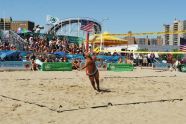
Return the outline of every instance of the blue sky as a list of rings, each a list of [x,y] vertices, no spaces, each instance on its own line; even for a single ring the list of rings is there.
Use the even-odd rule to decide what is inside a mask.
[[[186,19],[186,0],[28,0],[0,0],[0,17],[4,17],[4,15],[7,17],[11,16],[15,20],[30,20],[42,25],[46,24],[46,15],[51,15],[59,17],[60,19],[64,19],[70,17],[91,17],[96,19],[100,21],[105,18],[109,18],[109,20],[105,20],[103,24],[104,24],[104,30],[114,33],[125,33],[130,30],[134,32],[143,32],[158,31],[162,31],[163,24],[168,24],[173,22],[175,18],[182,20]]]

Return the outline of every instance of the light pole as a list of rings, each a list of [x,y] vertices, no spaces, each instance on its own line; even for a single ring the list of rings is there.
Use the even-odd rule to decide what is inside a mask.
[[[105,17],[107,18],[103,18],[100,23],[101,23],[102,27],[102,32],[104,27],[103,22],[109,20],[109,17]]]
[[[3,23],[4,27],[4,32],[6,29],[6,24],[5,19],[6,21],[5,16],[5,11],[3,14],[4,16],[4,20],[3,18],[4,25]]]
[[[103,24],[104,21],[109,20],[108,16],[107,18],[102,19],[101,23],[102,27],[102,30],[100,38],[101,39],[100,46],[100,52],[103,48],[104,43],[103,45],[104,42],[103,33],[104,33],[103,28],[104,27]]]

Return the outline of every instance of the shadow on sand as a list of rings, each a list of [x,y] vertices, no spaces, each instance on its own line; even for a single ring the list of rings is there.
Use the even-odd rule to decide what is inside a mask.
[[[97,93],[107,93],[114,92],[108,89],[99,89],[101,90]]]

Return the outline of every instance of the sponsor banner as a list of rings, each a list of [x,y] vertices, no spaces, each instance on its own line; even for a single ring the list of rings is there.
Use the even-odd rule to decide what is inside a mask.
[[[31,62],[25,61],[26,62],[20,61],[0,61],[0,70],[26,70],[31,69]]]
[[[107,68],[107,70],[112,71],[120,71],[118,72],[125,71],[133,71],[134,68],[132,64],[128,64],[118,63],[108,63]]]
[[[184,72],[186,72],[186,64],[180,64],[182,65],[178,65],[178,67],[179,71]]]
[[[184,66],[181,66],[181,72],[186,72],[186,65],[182,65]]]
[[[41,70],[44,71],[72,71],[72,63],[66,62],[46,62],[48,63],[43,63],[41,67]]]

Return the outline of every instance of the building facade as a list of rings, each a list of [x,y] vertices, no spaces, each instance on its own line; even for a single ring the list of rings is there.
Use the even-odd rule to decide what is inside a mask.
[[[142,45],[163,45],[163,40],[161,36],[157,36],[156,38],[147,37],[149,36],[147,34],[146,38],[137,38],[134,36],[128,36],[123,38],[128,41],[128,45],[135,45],[133,44]],[[129,31],[128,34],[132,34],[132,31]]]
[[[33,31],[34,26],[35,26],[34,22],[28,21],[13,21],[11,17],[9,18],[7,18],[3,19],[5,18],[0,18],[0,30],[12,30],[16,32],[17,32],[18,28],[27,29],[25,30]]]
[[[11,30],[16,31],[20,28],[25,29],[31,31],[33,31],[34,25],[34,23],[29,21],[12,21],[11,26]]]
[[[147,38],[149,37],[143,38],[137,38],[133,37],[127,38],[129,37],[123,38],[128,41],[128,45],[132,45],[136,44],[141,45],[163,45],[163,42],[161,41],[163,41],[161,37],[161,36],[156,37],[158,38]]]
[[[0,30],[10,30],[11,29],[11,25],[12,19],[11,17],[9,18],[5,18],[7,19],[0,18]]]
[[[180,38],[186,38],[186,34],[164,34],[163,37],[163,44],[166,45],[174,45],[179,46],[180,44]],[[182,21],[178,20],[176,20],[172,23],[174,24],[168,25],[164,25],[164,32],[175,32],[179,31],[186,30],[186,20]]]

